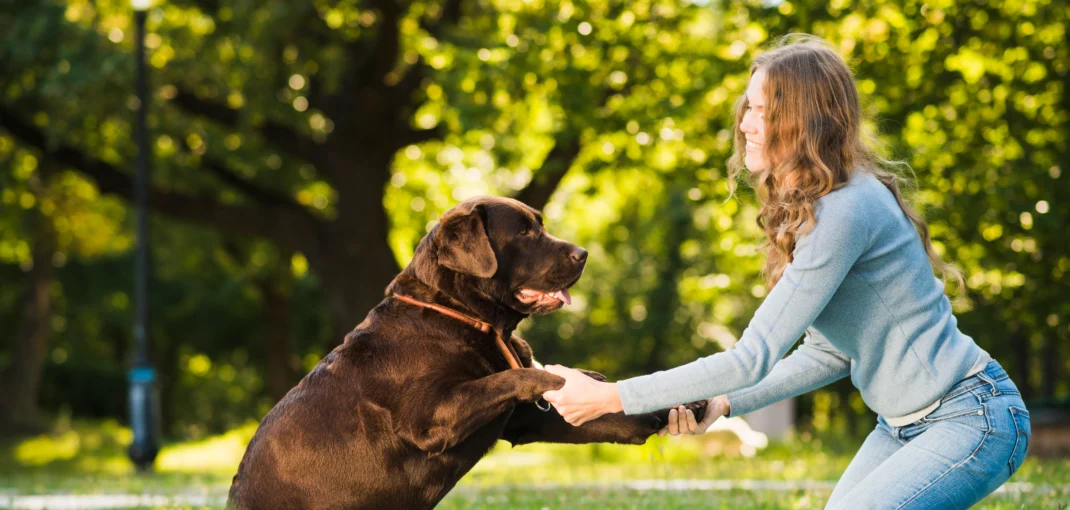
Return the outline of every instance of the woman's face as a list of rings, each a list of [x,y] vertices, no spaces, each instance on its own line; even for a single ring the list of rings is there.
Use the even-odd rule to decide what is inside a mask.
[[[752,172],[759,172],[765,169],[767,164],[763,156],[763,148],[765,140],[765,98],[763,89],[766,72],[760,68],[752,74],[746,93],[748,105],[739,126],[747,141],[744,161],[747,169]]]

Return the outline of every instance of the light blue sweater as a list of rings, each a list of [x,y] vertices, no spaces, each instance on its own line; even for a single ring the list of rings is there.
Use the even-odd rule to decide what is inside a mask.
[[[889,191],[872,174],[859,171],[843,187],[816,200],[816,224],[810,232],[797,240],[793,260],[760,306],[735,347],[676,368],[618,382],[618,386],[625,414],[638,414],[728,393],[732,415],[741,415],[818,388],[849,375],[869,408],[883,417],[901,417],[932,405],[988,355],[959,330],[941,281],[936,278],[917,231]],[[786,359],[782,356],[807,332],[803,344]]]

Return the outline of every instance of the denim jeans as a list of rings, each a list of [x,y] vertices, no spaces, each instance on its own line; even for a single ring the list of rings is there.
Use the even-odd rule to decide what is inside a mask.
[[[997,361],[991,361],[981,373],[964,379],[951,388],[934,411],[916,422],[902,427],[892,427],[879,416],[877,427],[868,437],[837,484],[826,507],[830,509],[949,509],[968,508],[1001,486],[1020,467],[1026,456],[1031,434],[1029,414],[1015,385]]]

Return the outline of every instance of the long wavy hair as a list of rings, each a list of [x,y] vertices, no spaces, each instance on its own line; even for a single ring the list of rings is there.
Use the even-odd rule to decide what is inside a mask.
[[[901,187],[910,183],[895,170],[910,170],[907,163],[883,159],[875,152],[878,142],[875,134],[867,134],[862,127],[862,111],[853,74],[843,59],[823,40],[814,36],[792,35],[783,38],[775,48],[757,57],[752,63],[751,76],[759,69],[765,70],[765,141],[762,152],[767,168],[749,175],[761,205],[757,220],[767,237],[764,247],[767,255],[763,273],[767,286],[771,289],[779,280],[791,258],[797,238],[812,229],[815,223],[815,200],[845,185],[854,171],[870,172],[894,195],[902,211],[915,225],[932,265],[945,281],[956,281],[960,292],[964,287],[962,275],[957,268],[943,261],[933,248],[928,226],[923,218],[904,198]],[[730,190],[734,193],[739,175],[746,172],[744,161],[746,139],[739,126],[749,103],[745,94],[737,101],[734,152],[728,162]]]

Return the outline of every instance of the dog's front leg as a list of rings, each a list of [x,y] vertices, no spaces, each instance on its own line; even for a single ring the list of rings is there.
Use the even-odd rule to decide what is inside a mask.
[[[565,379],[542,370],[525,368],[503,371],[477,380],[465,382],[451,388],[431,392],[435,395],[430,412],[425,408],[412,408],[402,415],[407,421],[401,427],[400,434],[423,451],[430,453],[440,453],[460,443],[473,432],[518,404],[537,401],[544,392],[561,388]]]
[[[578,444],[603,442],[629,444],[642,444],[668,422],[668,409],[656,412],[636,415],[626,415],[622,413],[607,414],[577,427],[568,423],[552,408],[544,412],[531,405],[522,405],[512,414],[502,438],[515,445],[542,442]],[[700,421],[705,411],[705,401],[687,405],[692,410]]]

